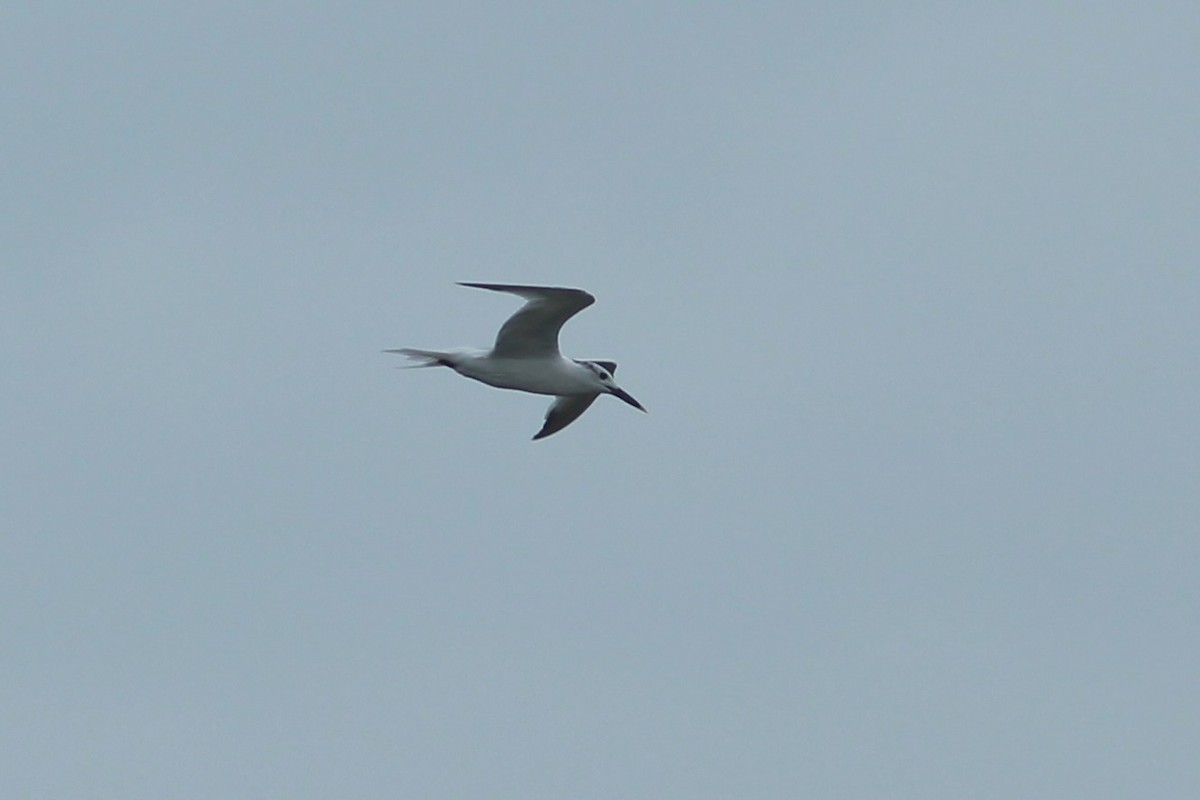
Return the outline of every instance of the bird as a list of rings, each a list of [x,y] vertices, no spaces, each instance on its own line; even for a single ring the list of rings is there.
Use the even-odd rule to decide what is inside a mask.
[[[382,352],[404,355],[418,362],[410,367],[449,367],[462,376],[496,387],[556,397],[546,412],[543,426],[532,438],[536,441],[560,431],[582,415],[601,394],[609,394],[642,411],[647,411],[634,397],[617,385],[613,377],[618,364],[610,360],[566,358],[559,352],[558,333],[566,321],[595,302],[595,298],[584,290],[564,287],[458,282],[462,286],[512,294],[525,300],[525,304],[502,325],[490,350],[467,348],[432,350],[405,348],[387,349]]]

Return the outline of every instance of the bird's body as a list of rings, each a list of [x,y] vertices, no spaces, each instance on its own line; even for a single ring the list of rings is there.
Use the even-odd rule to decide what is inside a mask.
[[[616,362],[565,358],[558,350],[558,333],[565,321],[595,301],[591,294],[578,289],[496,284],[465,283],[461,285],[515,294],[526,299],[526,304],[505,322],[490,350],[459,348],[447,350],[423,350],[406,348],[384,351],[402,354],[424,362],[415,366],[447,366],[464,376],[495,387],[553,396],[557,398],[548,411],[543,427],[534,438],[539,439],[558,431],[580,416],[600,394],[608,393],[641,410],[646,411],[635,399],[615,384],[612,375],[616,368]]]
[[[452,366],[459,374],[498,388],[510,389],[545,395],[564,395],[593,393],[597,391],[595,374],[591,370],[574,360],[559,356],[525,358],[513,357],[492,357],[488,351],[461,349],[451,355]]]

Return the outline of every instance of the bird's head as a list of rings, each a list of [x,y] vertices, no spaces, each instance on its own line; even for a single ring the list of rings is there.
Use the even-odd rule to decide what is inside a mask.
[[[613,377],[616,367],[615,362],[599,361],[582,361],[581,363],[593,373],[600,387],[601,391],[617,397],[628,404],[644,412],[647,410],[634,398],[616,384]]]

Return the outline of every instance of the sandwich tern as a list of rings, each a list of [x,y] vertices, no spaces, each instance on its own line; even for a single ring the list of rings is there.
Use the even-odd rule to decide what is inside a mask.
[[[640,403],[616,384],[613,378],[617,365],[614,361],[571,359],[561,355],[558,344],[558,332],[568,319],[596,301],[587,291],[569,288],[462,282],[458,285],[514,294],[524,299],[526,303],[503,324],[491,349],[459,348],[447,350],[426,350],[411,348],[388,349],[383,352],[401,354],[420,362],[412,367],[449,367],[461,375],[495,387],[556,396],[546,414],[543,426],[532,438],[538,440],[560,431],[584,413],[600,394],[610,394],[640,410],[647,411]]]

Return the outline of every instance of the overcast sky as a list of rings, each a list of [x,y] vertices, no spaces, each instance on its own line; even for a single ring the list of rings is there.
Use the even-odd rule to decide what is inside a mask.
[[[1200,796],[1200,265],[1200,7],[1195,3],[240,2],[9,3],[0,22],[0,73],[5,111],[0,168],[0,631],[0,771],[8,798],[461,798],[693,800],[697,798],[1188,798]],[[548,399],[492,389],[442,370],[402,371],[383,347],[487,346],[517,299],[453,285],[456,279],[585,287],[599,299],[563,329],[566,354],[619,361],[618,379],[651,413],[605,398],[564,432],[534,443]]]

